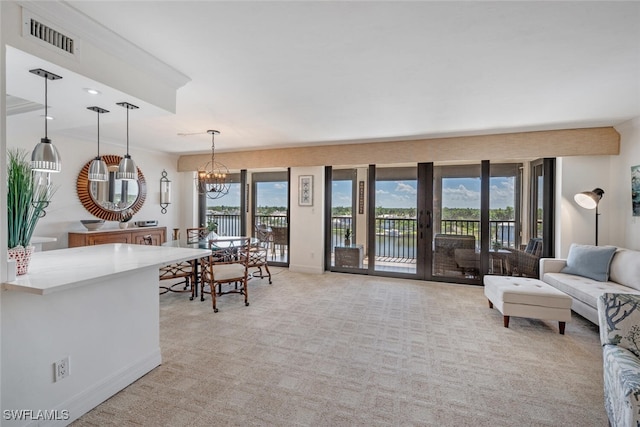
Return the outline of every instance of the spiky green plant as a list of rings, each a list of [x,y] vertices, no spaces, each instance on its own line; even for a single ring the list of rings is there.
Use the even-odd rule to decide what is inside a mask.
[[[7,183],[8,187],[7,199],[8,221],[8,248],[13,248],[19,246],[25,247],[29,245],[35,228],[39,219],[44,216],[46,208],[54,191],[49,183],[39,185],[36,181],[27,158],[28,154],[25,150],[17,149],[10,149],[8,153]]]

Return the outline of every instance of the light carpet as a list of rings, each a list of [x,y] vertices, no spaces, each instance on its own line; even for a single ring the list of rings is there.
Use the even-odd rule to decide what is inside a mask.
[[[489,308],[481,287],[334,273],[310,275],[274,268],[273,286],[257,278],[249,281],[249,306],[245,308],[240,295],[225,295],[218,299],[218,314],[212,311],[210,299],[190,301],[185,294],[169,293],[160,296],[160,336],[163,364],[76,421],[72,426],[216,426],[221,425],[262,426],[607,426],[603,403],[602,358],[596,326],[574,314],[564,336],[558,333],[558,323],[512,317],[509,329],[503,327],[502,314]]]

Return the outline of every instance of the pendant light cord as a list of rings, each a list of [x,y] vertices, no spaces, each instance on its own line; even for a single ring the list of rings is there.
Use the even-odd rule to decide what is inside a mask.
[[[45,83],[45,139],[48,139],[48,111],[48,89],[47,91],[48,86],[47,84],[48,76],[45,75],[45,79],[44,77]]]
[[[100,118],[100,112],[97,112],[97,151],[97,156],[100,157],[100,121],[99,116]]]
[[[127,133],[126,137],[127,141],[127,157],[129,154],[129,118],[129,109],[127,106]]]

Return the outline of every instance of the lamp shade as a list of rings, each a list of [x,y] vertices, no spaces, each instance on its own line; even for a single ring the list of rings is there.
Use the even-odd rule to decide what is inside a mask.
[[[119,164],[118,170],[116,174],[116,179],[127,180],[137,180],[137,168],[134,161],[131,159],[130,155],[126,154],[122,159]]]
[[[586,209],[595,209],[602,198],[604,192],[601,188],[597,188],[592,191],[588,191],[582,192],[575,194],[574,199],[578,205]]]
[[[32,170],[45,172],[56,173],[61,171],[61,158],[58,151],[48,138],[41,138],[41,142],[36,145],[32,153],[31,160],[31,166]]]
[[[129,154],[129,109],[136,109],[140,108],[136,106],[127,102],[118,102],[117,105],[121,106],[127,109],[126,140],[126,154],[120,162],[118,170],[116,174],[116,179],[127,180],[138,180],[137,172],[137,168],[134,162]]]
[[[91,106],[86,108],[97,113],[97,149],[98,147],[97,155],[91,163],[88,172],[88,181],[109,181],[109,173],[106,164],[100,155],[100,114],[106,113],[110,112],[108,110],[95,106]]]
[[[38,172],[57,173],[61,171],[61,158],[56,148],[48,137],[48,128],[47,124],[48,118],[48,93],[47,84],[48,80],[57,80],[63,78],[43,69],[33,69],[29,72],[44,78],[45,86],[45,91],[44,106],[45,112],[44,117],[45,131],[45,135],[35,147],[32,153],[31,162],[31,169]]]
[[[109,175],[106,163],[102,159],[99,155],[91,163],[88,172],[88,179],[91,181],[109,181]]]

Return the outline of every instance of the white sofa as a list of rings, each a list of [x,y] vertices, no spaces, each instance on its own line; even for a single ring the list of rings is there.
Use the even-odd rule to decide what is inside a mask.
[[[567,259],[545,258],[540,259],[540,279],[568,295],[572,298],[572,310],[595,324],[598,324],[598,317],[597,300],[603,293],[615,293],[640,294],[640,251],[618,248],[613,256],[610,264],[608,281],[604,282],[595,280],[575,274],[562,273],[561,271],[567,264]]]

